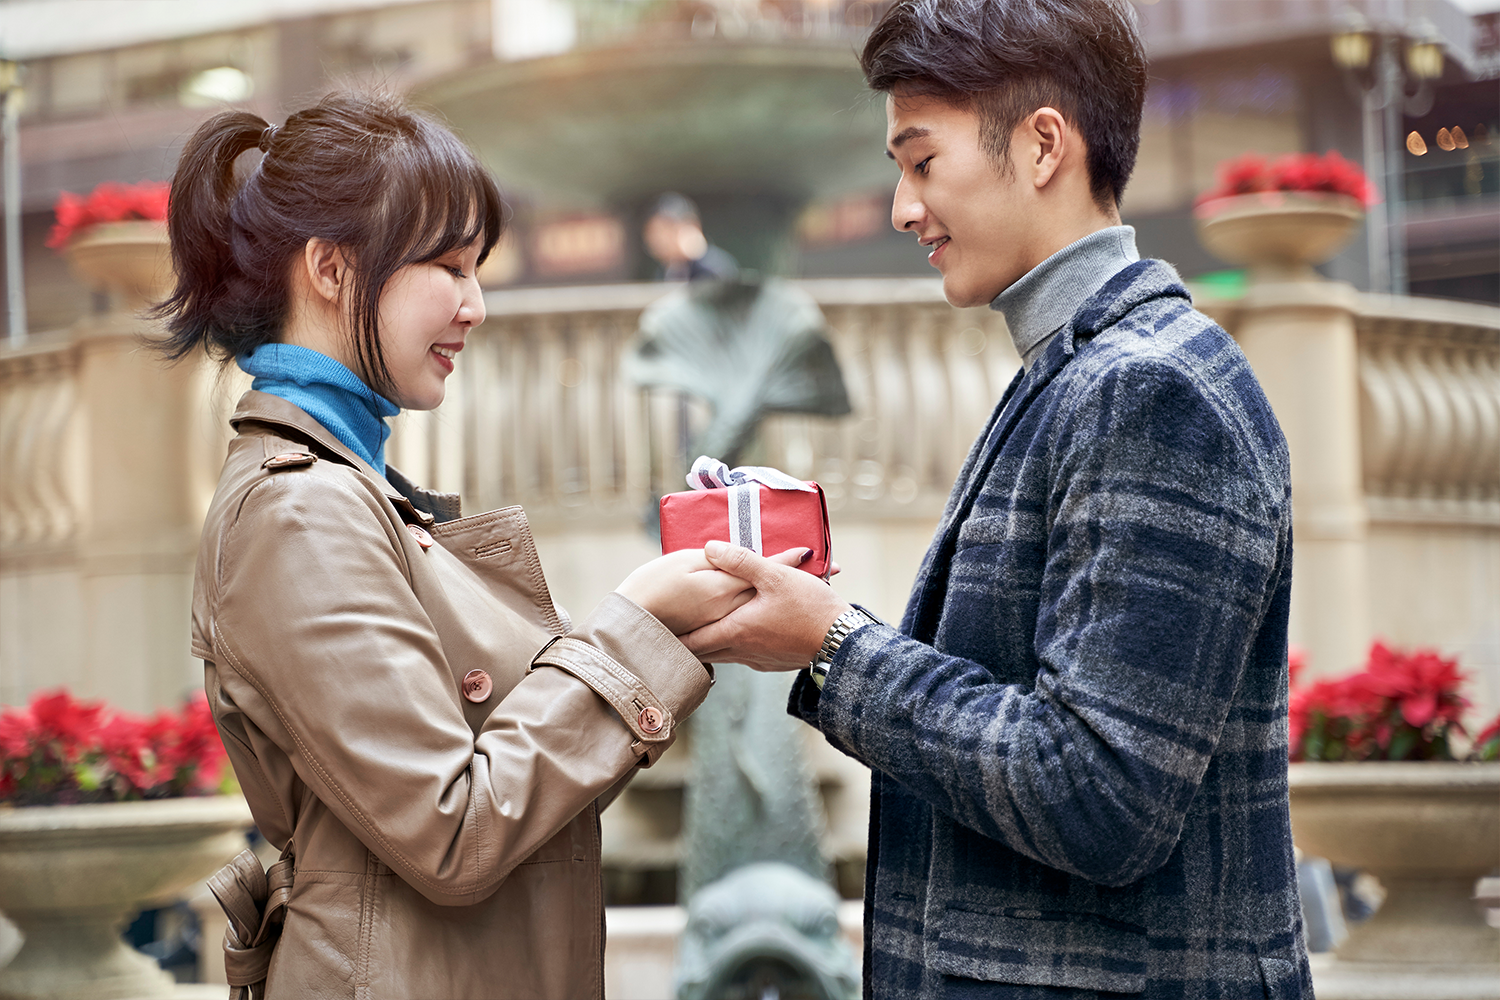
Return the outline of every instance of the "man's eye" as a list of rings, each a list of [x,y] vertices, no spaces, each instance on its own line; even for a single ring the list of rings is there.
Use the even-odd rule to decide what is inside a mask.
[[[933,157],[929,156],[916,164],[914,168],[916,172],[924,175],[928,173],[928,165]]]

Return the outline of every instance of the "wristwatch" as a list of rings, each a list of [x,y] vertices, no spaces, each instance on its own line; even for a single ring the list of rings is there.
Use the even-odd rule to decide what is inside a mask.
[[[821,690],[825,681],[829,665],[844,641],[853,631],[867,624],[878,624],[877,620],[865,612],[857,608],[853,608],[836,618],[825,636],[819,652],[810,662],[808,666],[814,684]]]

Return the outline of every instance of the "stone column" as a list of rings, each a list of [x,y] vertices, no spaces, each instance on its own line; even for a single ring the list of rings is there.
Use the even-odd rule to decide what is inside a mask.
[[[201,670],[189,654],[189,619],[194,563],[203,512],[195,461],[203,451],[196,440],[205,430],[202,384],[207,373],[197,357],[170,367],[149,345],[158,327],[142,315],[150,303],[163,297],[171,281],[163,226],[150,223],[122,223],[86,234],[69,251],[76,269],[108,304],[73,329],[79,353],[77,398],[86,443],[85,512],[77,546],[84,628],[83,673],[74,689],[123,709],[144,711],[175,703],[201,683]]]
[[[1346,673],[1364,662],[1371,635],[1366,554],[1368,526],[1361,467],[1358,361],[1353,312],[1355,289],[1343,283],[1301,281],[1255,284],[1247,291],[1235,336],[1256,373],[1286,436],[1291,456],[1294,521],[1294,562],[1291,640],[1308,651],[1310,671],[1329,675]]]
[[[1371,638],[1366,563],[1368,524],[1361,464],[1358,356],[1354,323],[1355,291],[1350,285],[1324,280],[1313,267],[1332,258],[1353,236],[1364,213],[1355,199],[1338,194],[1275,191],[1227,197],[1201,204],[1197,210],[1199,240],[1218,258],[1247,267],[1251,279],[1234,334],[1255,371],[1285,434],[1290,452],[1294,521],[1293,594],[1291,641],[1307,650],[1310,671],[1327,676],[1346,673],[1362,664]]]

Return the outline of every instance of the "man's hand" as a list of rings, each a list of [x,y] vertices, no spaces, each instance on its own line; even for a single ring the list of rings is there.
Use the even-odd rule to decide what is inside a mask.
[[[722,619],[681,637],[688,649],[702,661],[742,663],[763,671],[795,670],[804,667],[818,653],[825,635],[838,616],[851,608],[825,582],[795,568],[788,552],[766,559],[747,549],[711,540],[702,552],[710,565],[753,586],[753,596]]]

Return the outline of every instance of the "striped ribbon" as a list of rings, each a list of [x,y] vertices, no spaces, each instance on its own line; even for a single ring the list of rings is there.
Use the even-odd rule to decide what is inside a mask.
[[[760,503],[760,489],[762,485],[772,489],[816,492],[815,488],[774,468],[747,466],[731,468],[721,461],[707,456],[699,456],[686,477],[687,484],[695,490],[728,489],[728,519],[731,543],[762,554]]]

